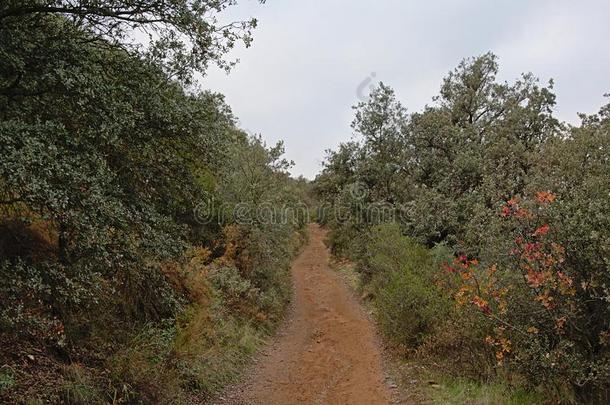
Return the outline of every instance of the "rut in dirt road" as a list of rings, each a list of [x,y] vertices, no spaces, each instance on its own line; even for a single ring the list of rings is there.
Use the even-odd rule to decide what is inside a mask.
[[[383,381],[380,352],[376,342],[373,327],[339,276],[329,268],[329,253],[324,244],[325,231],[315,225],[310,225],[310,242],[292,264],[292,273],[296,292],[292,319],[269,353],[258,365],[255,372],[238,393],[226,398],[224,403],[241,404],[345,404],[390,404],[390,395]]]

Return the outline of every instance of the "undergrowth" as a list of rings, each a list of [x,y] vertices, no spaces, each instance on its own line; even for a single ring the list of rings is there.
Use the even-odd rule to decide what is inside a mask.
[[[305,241],[306,236],[303,229],[296,231],[289,237],[285,256],[274,262],[277,267],[267,267],[266,272],[274,272],[274,282],[266,288],[259,287],[255,278],[248,278],[237,265],[243,266],[239,252],[248,243],[239,229],[227,229],[224,234],[235,239],[228,243],[225,239],[222,255],[214,259],[208,249],[198,248],[190,249],[181,261],[165,263],[163,271],[173,289],[183,297],[183,308],[175,317],[148,323],[136,328],[111,331],[106,328],[95,327],[88,338],[80,341],[80,360],[64,360],[55,353],[32,346],[17,344],[15,356],[25,356],[30,367],[4,366],[0,373],[0,397],[5,402],[88,404],[155,403],[204,403],[229,384],[237,380],[253,355],[273,332],[281,319],[291,290],[289,267],[291,258]],[[119,324],[112,314],[99,313],[101,319]]]

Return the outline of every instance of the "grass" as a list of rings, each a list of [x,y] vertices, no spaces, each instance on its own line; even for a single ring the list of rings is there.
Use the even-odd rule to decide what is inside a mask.
[[[95,404],[103,402],[101,395],[95,386],[94,382],[90,378],[84,367],[75,363],[65,366],[62,372],[65,380],[61,388],[63,400],[69,404]]]
[[[268,336],[268,330],[239,314],[220,310],[223,305],[218,305],[206,306],[194,305],[183,313],[176,326],[169,325],[165,328],[150,328],[139,335],[124,349],[111,358],[107,365],[117,386],[121,383],[127,383],[126,392],[117,393],[117,397],[126,398],[131,402],[156,403],[167,403],[171,401],[179,403],[206,402],[227,385],[236,381],[243,372],[251,357],[261,346]]]
[[[236,319],[227,318],[219,320],[215,323],[215,336],[202,349],[202,355],[198,360],[190,361],[190,377],[199,390],[211,394],[217,392],[227,385],[237,380],[248,363],[250,358],[263,343],[267,337],[265,333],[244,322],[240,322]]]
[[[9,370],[1,370],[0,368],[0,393],[3,391],[8,389],[14,386],[15,382],[14,378],[12,374]]]
[[[356,272],[354,264],[348,261],[342,260],[337,261],[333,260],[330,266],[341,275],[351,289],[356,292],[359,292],[360,286],[361,286],[359,274]]]
[[[430,388],[429,393],[432,403],[439,404],[504,405],[524,405],[545,403],[544,398],[539,394],[511,387],[509,385],[498,383],[483,383],[469,379],[459,378],[442,377],[438,386]]]

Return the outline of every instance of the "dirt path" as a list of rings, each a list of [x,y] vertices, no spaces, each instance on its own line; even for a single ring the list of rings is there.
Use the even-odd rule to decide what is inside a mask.
[[[329,268],[329,253],[323,242],[326,233],[316,225],[310,225],[310,242],[291,266],[296,291],[292,317],[277,341],[259,361],[253,374],[243,386],[226,395],[221,404],[262,404],[266,405],[311,404],[390,404],[390,394],[383,380],[380,351],[376,343],[374,330],[370,322],[339,276]]]

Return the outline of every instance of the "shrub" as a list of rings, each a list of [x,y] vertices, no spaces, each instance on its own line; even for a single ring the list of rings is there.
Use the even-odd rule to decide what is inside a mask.
[[[374,303],[378,320],[384,333],[397,343],[412,348],[416,348],[445,322],[451,314],[451,307],[447,298],[435,284],[438,268],[437,258],[430,250],[402,234],[397,224],[384,224],[371,228],[366,246],[368,255],[361,265],[361,270],[365,272],[370,280],[369,284],[375,298]],[[440,246],[435,252],[443,257]]]
[[[494,349],[498,365],[504,365],[526,378],[528,385],[551,384],[560,394],[565,381],[577,392],[590,400],[599,400],[595,395],[602,395],[610,382],[609,339],[607,316],[608,307],[602,303],[605,297],[598,295],[595,273],[583,274],[574,269],[566,259],[566,249],[556,241],[556,235],[550,224],[555,195],[548,192],[538,192],[533,200],[510,199],[502,208],[500,216],[506,219],[515,246],[509,253],[503,269],[496,264],[481,265],[477,260],[461,256],[445,267],[458,287],[454,297],[458,304],[467,305],[477,311],[487,323],[490,334],[485,341]],[[606,321],[591,323],[590,319],[598,320],[605,317]]]

